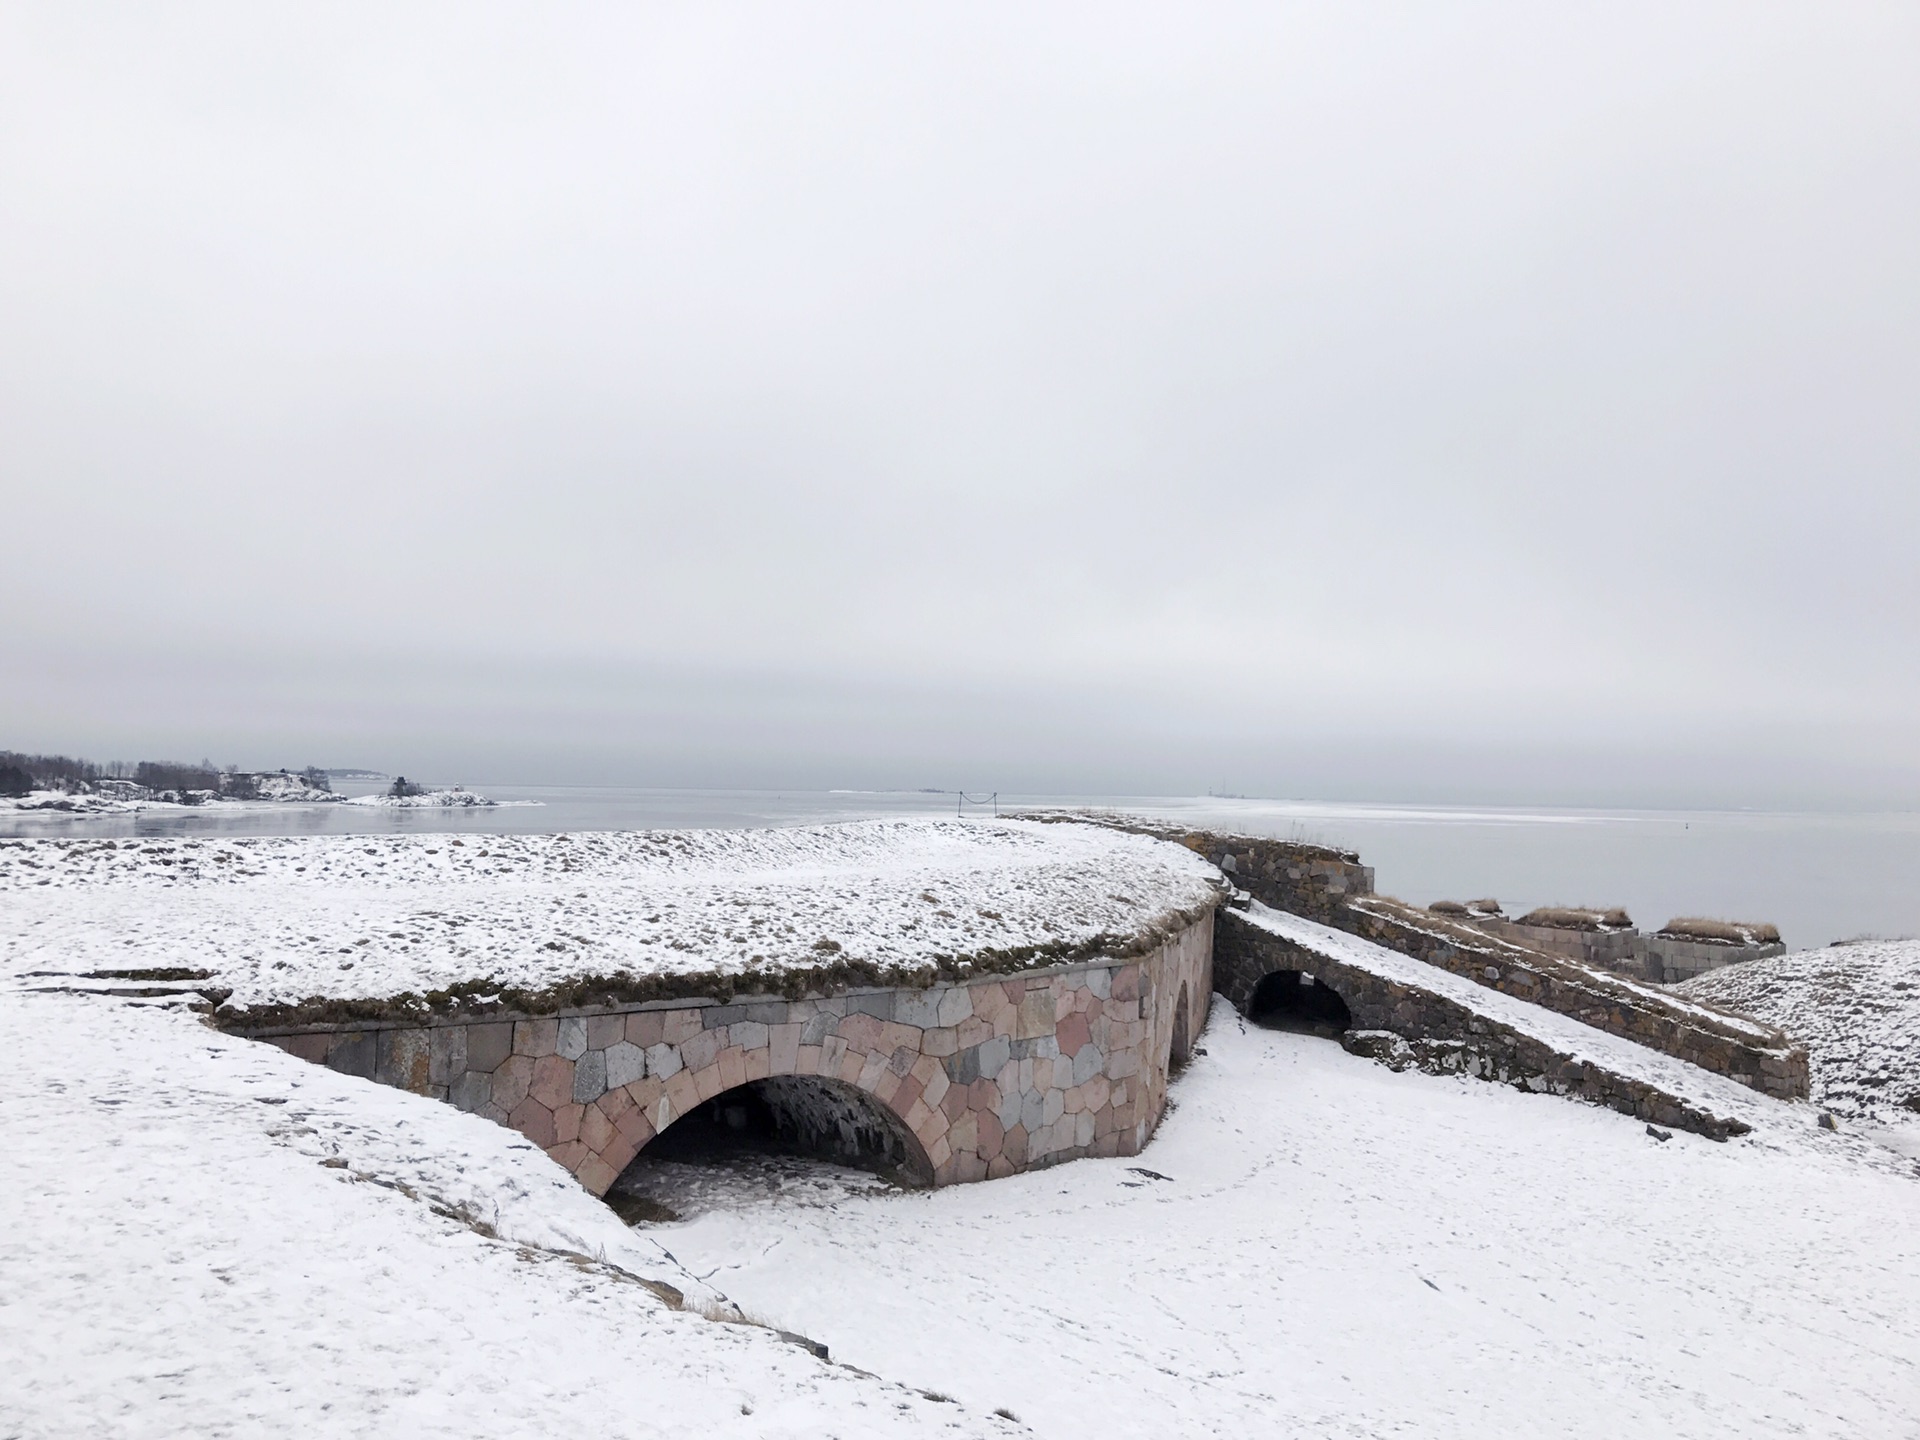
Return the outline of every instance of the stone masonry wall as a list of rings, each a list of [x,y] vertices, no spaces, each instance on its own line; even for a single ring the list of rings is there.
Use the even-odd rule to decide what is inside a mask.
[[[1221,911],[1217,921],[1216,980],[1221,992],[1245,1014],[1260,980],[1277,971],[1298,971],[1333,989],[1349,1007],[1353,1026],[1341,1042],[1350,1050],[1399,1068],[1409,1064],[1437,1072],[1464,1073],[1534,1091],[1571,1096],[1651,1122],[1720,1139],[1747,1131],[1743,1122],[1716,1116],[1656,1087],[1561,1054],[1548,1045],[1435,992],[1396,982],[1291,942],[1255,926],[1230,909]]]
[[[470,1015],[423,1023],[368,1021],[251,1033],[309,1061],[437,1098],[516,1129],[558,1161],[595,1194],[603,1194],[647,1141],[700,1104],[748,1082],[778,1076],[812,1077],[855,1089],[891,1113],[917,1148],[916,1167],[935,1185],[1004,1175],[1081,1156],[1137,1154],[1163,1113],[1176,1014],[1183,998],[1192,1029],[1204,1023],[1212,982],[1213,917],[1208,914],[1142,957],[1087,963],[922,990],[880,989],[798,1000],[674,1001],[546,1016]]]
[[[1367,897],[1347,907],[1337,926],[1495,989],[1726,1076],[1779,1099],[1806,1098],[1810,1079],[1807,1050],[1776,1029],[1751,1021],[1720,1018],[1697,1004],[1682,1002],[1623,979],[1581,967],[1577,962],[1480,931],[1382,897]]]
[[[1698,1005],[1679,1002],[1523,940],[1499,936],[1374,893],[1374,871],[1350,851],[1201,830],[1129,817],[1077,812],[1066,818],[1103,823],[1181,843],[1216,862],[1237,886],[1273,908],[1314,919],[1702,1067],[1779,1098],[1806,1098],[1810,1081],[1807,1051],[1780,1032],[1753,1022],[1723,1021]]]

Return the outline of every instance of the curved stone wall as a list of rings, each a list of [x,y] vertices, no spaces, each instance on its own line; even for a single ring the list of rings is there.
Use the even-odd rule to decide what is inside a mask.
[[[1000,1176],[1081,1156],[1136,1154],[1164,1111],[1169,1063],[1206,1017],[1212,986],[1213,917],[1210,913],[1140,957],[1078,964],[921,990],[879,989],[803,1000],[677,1001],[538,1017],[468,1017],[427,1025],[368,1022],[254,1033],[304,1058],[447,1101],[517,1129],[601,1195],[651,1138],[705,1101],[749,1082],[779,1076],[814,1076],[856,1088],[895,1116],[921,1147],[933,1185]],[[1187,1033],[1175,1035],[1184,1004]]]

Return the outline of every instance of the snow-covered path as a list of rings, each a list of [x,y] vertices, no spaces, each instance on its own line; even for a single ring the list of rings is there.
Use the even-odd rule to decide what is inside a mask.
[[[1096,1161],[913,1197],[848,1198],[829,1210],[746,1206],[652,1231],[749,1308],[823,1338],[849,1361],[984,1407],[1009,1405],[1042,1436],[1593,1436],[1920,1435],[1920,1185],[1851,1138],[1814,1131],[1808,1107],[1780,1107],[1806,1121],[1804,1140],[1654,1140],[1643,1125],[1607,1111],[1462,1079],[1393,1073],[1310,1037],[1249,1029],[1223,1003],[1156,1139],[1138,1160]]]
[[[9,1062],[0,1074],[0,1437],[299,1436],[889,1436],[1013,1434],[1014,1426],[819,1361],[768,1332],[677,1313],[617,1268],[568,1259],[561,1250],[604,1255],[619,1266],[699,1292],[649,1238],[631,1233],[520,1136],[442,1104],[326,1071],[266,1046],[210,1032],[184,1011],[143,1010],[92,997],[5,994]],[[458,1210],[501,1232],[492,1240],[452,1215]]]

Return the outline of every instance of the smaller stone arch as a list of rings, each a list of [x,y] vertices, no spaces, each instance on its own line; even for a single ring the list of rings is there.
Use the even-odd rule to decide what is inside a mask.
[[[1351,1009],[1338,991],[1310,972],[1291,969],[1275,969],[1262,976],[1254,987],[1246,1008],[1247,1017],[1257,1023],[1273,1027],[1318,1032],[1341,1033],[1351,1028],[1353,1021]]]

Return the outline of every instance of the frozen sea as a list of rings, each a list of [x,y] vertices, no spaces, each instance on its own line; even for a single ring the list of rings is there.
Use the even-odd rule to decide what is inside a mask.
[[[1688,811],[1409,806],[1201,797],[1002,795],[999,809],[1095,806],[1355,849],[1375,870],[1379,890],[1415,902],[1495,896],[1513,913],[1542,903],[1624,905],[1646,929],[1683,914],[1773,921],[1795,949],[1861,935],[1920,935],[1920,813]],[[666,827],[759,827],[913,815],[992,814],[992,805],[962,805],[954,794],[937,792],[753,791],[482,785],[498,808],[409,810],[293,805],[148,810],[93,818],[0,813],[0,836],[263,835],[388,832],[558,832]]]

